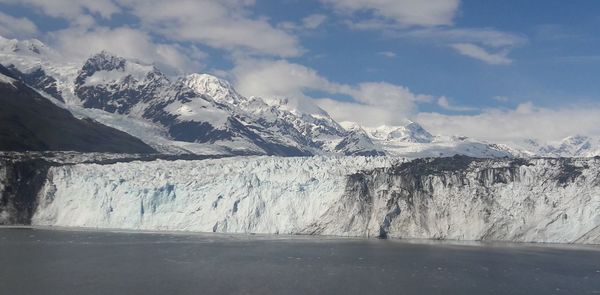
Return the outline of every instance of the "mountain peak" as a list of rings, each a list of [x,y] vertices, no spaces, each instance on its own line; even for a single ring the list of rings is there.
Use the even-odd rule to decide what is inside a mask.
[[[587,136],[581,135],[573,135],[575,136],[570,136],[563,139],[562,142],[563,144],[576,145],[580,145],[585,143],[591,139]]]
[[[37,39],[20,40],[14,39],[10,39],[0,36],[0,52],[9,53],[14,53],[16,54],[34,56],[49,53],[50,50],[44,43]]]
[[[110,52],[105,50],[93,55],[86,61],[81,70],[76,82],[77,85],[86,85],[109,84],[126,79],[133,80],[138,82],[148,80],[146,79],[157,80],[166,79],[165,75],[161,72],[153,65],[144,63],[139,61],[118,56]]]
[[[105,70],[103,71],[124,70],[125,68],[126,60],[123,58],[115,55],[105,50],[103,50],[87,59],[83,67],[83,70],[87,70],[100,71]]]
[[[199,94],[203,94],[211,97],[216,101],[237,105],[242,101],[242,97],[238,94],[228,82],[217,77],[207,74],[203,74],[193,73],[183,78],[182,83]]]
[[[373,129],[369,129],[371,136],[378,140],[397,141],[420,143],[428,143],[433,140],[433,136],[420,125],[417,123],[406,119],[404,125],[393,126],[383,125],[379,127]]]

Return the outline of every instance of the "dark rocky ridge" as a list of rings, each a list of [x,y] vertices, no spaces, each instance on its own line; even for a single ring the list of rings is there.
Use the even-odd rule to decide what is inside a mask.
[[[55,151],[60,150],[65,151],[131,153],[154,153],[155,150],[140,140],[124,132],[111,128],[89,119],[77,119],[68,111],[57,106],[21,81],[7,69],[0,65],[0,74],[17,79],[12,83],[0,83],[0,145],[0,151]]]
[[[43,91],[54,98],[62,102],[64,102],[61,91],[58,88],[56,79],[46,74],[46,73],[43,69],[39,68],[28,73],[24,73],[20,71],[13,65],[10,65],[6,68],[11,72],[12,76],[22,81],[28,85],[36,89]]]
[[[49,166],[56,165],[43,159],[35,158],[27,158],[19,160],[0,159],[0,187],[3,188],[0,192],[0,225],[26,225],[31,224],[31,219],[35,211],[37,203],[37,194],[43,185],[46,179]]]

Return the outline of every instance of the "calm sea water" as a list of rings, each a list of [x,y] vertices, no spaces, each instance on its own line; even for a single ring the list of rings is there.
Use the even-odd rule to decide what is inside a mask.
[[[0,228],[0,294],[600,294],[600,249],[591,247],[559,247],[519,244],[485,244],[411,243],[399,241],[239,235],[171,234],[122,232],[68,231],[23,228]]]

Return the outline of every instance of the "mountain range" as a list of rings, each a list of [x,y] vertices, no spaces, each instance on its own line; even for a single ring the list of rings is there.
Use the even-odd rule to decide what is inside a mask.
[[[15,40],[0,37],[0,62],[5,68],[5,78],[0,80],[0,84],[20,83],[20,90],[0,85],[3,99],[17,96],[4,92],[19,90],[21,95],[36,96],[69,113],[75,118],[96,124],[138,139],[147,148],[139,151],[175,154],[308,156],[313,155],[349,155],[423,157],[451,156],[457,154],[475,157],[552,156],[600,156],[600,139],[578,136],[569,137],[561,142],[552,144],[529,140],[509,145],[490,143],[466,137],[433,135],[417,123],[407,120],[398,126],[381,126],[377,128],[368,128],[352,122],[337,122],[324,110],[314,105],[300,105],[292,99],[251,97],[240,95],[228,81],[206,74],[191,74],[179,77],[168,76],[154,65],[102,51],[91,56],[81,64],[68,62],[56,51],[37,40]],[[29,107],[24,102],[19,104],[9,112],[22,113]],[[0,132],[10,135],[15,126],[3,123]],[[63,149],[70,150],[78,148],[66,144]]]

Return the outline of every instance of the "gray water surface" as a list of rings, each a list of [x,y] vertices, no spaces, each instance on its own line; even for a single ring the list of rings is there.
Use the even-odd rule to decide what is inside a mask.
[[[233,235],[183,234],[51,230],[27,228],[0,228],[0,294],[600,294],[600,249],[564,246],[556,247],[522,244],[483,244],[417,243],[383,240]]]

